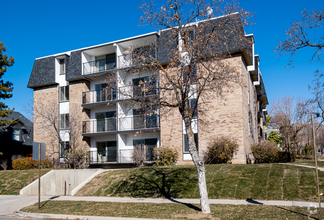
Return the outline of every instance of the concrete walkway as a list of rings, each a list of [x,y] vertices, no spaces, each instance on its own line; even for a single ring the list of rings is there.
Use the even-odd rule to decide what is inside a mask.
[[[106,220],[110,219],[113,220],[119,220],[134,219],[139,220],[139,218],[120,218],[116,217],[84,216],[70,215],[48,214],[26,213],[19,211],[23,207],[31,205],[37,202],[37,196],[0,196],[0,218],[6,216],[14,216],[24,218],[36,218],[41,219],[45,218],[68,219],[83,219]],[[141,203],[167,203],[190,204],[199,204],[201,200],[197,199],[176,199],[154,198],[140,198],[118,197],[73,197],[71,196],[49,197],[41,197],[42,201],[49,199],[56,201],[91,201],[100,202]],[[220,204],[243,205],[261,205],[284,206],[314,207],[314,208],[318,207],[318,203],[314,202],[285,201],[267,200],[241,200],[219,199],[209,199],[210,204]],[[324,207],[324,203],[321,203],[321,207]]]
[[[277,164],[288,165],[297,166],[301,167],[312,168],[316,169],[316,167],[315,166],[303,165],[299,164],[285,163],[279,163]],[[324,168],[322,167],[317,167],[319,171],[324,171]]]

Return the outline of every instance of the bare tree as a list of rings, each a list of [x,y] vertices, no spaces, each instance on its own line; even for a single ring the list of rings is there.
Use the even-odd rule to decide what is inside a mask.
[[[301,98],[295,98],[289,95],[290,96],[284,96],[279,99],[273,101],[271,111],[272,116],[271,122],[275,123],[280,126],[280,132],[283,136],[283,143],[285,148],[290,152],[294,149],[295,152],[300,153],[300,149],[301,147],[300,142],[303,135],[305,129],[309,126],[307,122],[309,121],[309,113],[313,107],[311,105],[307,104],[307,102]]]
[[[305,9],[301,12],[302,18],[301,16],[301,21],[296,21],[292,23],[291,27],[287,30],[285,34],[288,37],[276,47],[275,52],[278,52],[280,56],[288,53],[291,54],[291,58],[289,61],[289,65],[292,65],[294,57],[298,50],[305,48],[311,48],[315,50],[312,56],[311,60],[316,61],[324,62],[323,57],[322,59],[323,54],[324,42],[324,35],[320,36],[316,36],[315,32],[316,33],[324,33],[320,31],[324,26],[324,6],[322,9],[309,12]]]
[[[142,95],[128,97],[135,101],[136,105],[140,105],[146,109],[153,109],[146,114],[150,115],[155,114],[158,108],[162,116],[168,118],[168,114],[175,110],[179,112],[184,123],[189,149],[193,162],[197,169],[201,205],[202,213],[210,213],[206,182],[204,162],[199,156],[195,142],[193,128],[197,112],[202,115],[208,112],[206,105],[225,93],[230,92],[234,85],[241,86],[242,78],[240,74],[240,66],[230,65],[227,59],[232,58],[235,50],[250,48],[252,43],[245,37],[243,25],[247,25],[250,13],[242,10],[235,3],[229,4],[216,0],[169,0],[159,7],[155,7],[154,1],[142,3],[141,8],[145,14],[141,18],[141,25],[150,25],[160,30],[158,42],[144,47],[136,47],[128,49],[128,53],[124,53],[125,58],[132,56],[133,64],[139,64],[140,68],[125,69],[125,71],[140,72],[144,70],[155,71],[157,78],[141,81],[136,87]],[[157,59],[153,51],[162,51],[166,51]]]
[[[64,146],[64,136],[67,136],[69,141],[69,149],[65,149],[66,152],[61,152],[61,154],[69,153],[69,158],[65,158],[66,165],[71,162],[73,168],[83,168],[87,166],[85,160],[87,160],[87,153],[85,153],[85,149],[79,148],[82,146],[80,136],[81,122],[78,116],[77,112],[78,106],[70,105],[70,109],[69,114],[62,117],[59,113],[59,106],[55,101],[49,102],[43,102],[39,101],[33,106],[33,110],[28,111],[33,111],[34,115],[34,121],[38,121],[42,123],[37,123],[39,131],[46,132],[48,141],[47,146],[47,156],[54,158],[56,164],[60,162],[58,160],[60,152],[60,146]]]

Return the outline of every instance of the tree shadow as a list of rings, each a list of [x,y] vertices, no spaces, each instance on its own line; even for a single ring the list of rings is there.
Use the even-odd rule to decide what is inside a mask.
[[[289,212],[297,214],[308,218],[311,219],[319,220],[319,218],[309,216],[309,215],[299,212],[294,211],[289,209],[277,206],[274,206],[277,208],[282,210],[289,211]]]
[[[180,198],[183,193],[194,192],[198,189],[197,182],[198,180],[195,174],[195,168],[180,168],[182,169],[167,168],[161,167],[163,168],[145,168],[142,170],[138,170],[128,178],[117,183],[114,187],[114,189],[107,189],[112,192],[105,192],[113,196],[122,196],[141,197],[166,198],[171,201],[183,204],[189,207],[200,211],[200,208],[197,207],[190,204],[184,203],[179,202],[170,198]]]

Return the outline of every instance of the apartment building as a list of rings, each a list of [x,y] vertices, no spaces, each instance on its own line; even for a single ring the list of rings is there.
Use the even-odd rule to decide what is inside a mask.
[[[139,66],[131,56],[125,56],[131,48],[157,43],[161,44],[162,35],[167,35],[169,30],[164,30],[102,44],[65,52],[36,59],[27,85],[34,90],[34,106],[40,105],[55,109],[59,116],[61,145],[51,129],[44,129],[43,125],[46,124],[46,118],[34,117],[34,142],[45,142],[47,146],[47,156],[53,158],[61,158],[70,144],[73,124],[73,139],[78,147],[90,151],[90,164],[95,165],[126,165],[133,164],[132,154],[135,146],[141,146],[145,148],[147,163],[153,160],[152,151],[155,146],[175,146],[180,153],[179,164],[191,164],[191,157],[189,153],[184,126],[179,112],[175,109],[171,111],[168,117],[164,117],[163,109],[155,109],[149,114],[143,114],[144,110],[133,104],[132,98],[140,96],[158,96],[160,92],[151,85],[157,84],[159,80],[153,70],[131,71]],[[227,52],[233,51],[233,56],[226,61],[231,65],[235,65],[240,68],[240,73],[243,78],[243,86],[234,85],[231,93],[221,100],[211,100],[207,106],[210,111],[206,114],[197,117],[208,122],[208,126],[199,126],[199,120],[195,121],[193,129],[200,156],[204,153],[210,141],[219,136],[228,136],[236,138],[239,144],[239,152],[234,156],[233,163],[247,163],[251,157],[251,144],[260,139],[264,139],[264,133],[267,99],[266,93],[259,66],[260,60],[259,56],[254,54],[254,35],[244,35],[251,42],[248,47],[234,48],[227,48]],[[149,53],[163,64],[168,62],[168,47],[161,47]],[[244,28],[240,22],[238,28]],[[150,86],[148,91],[144,86]],[[239,16],[237,13],[231,16]]]

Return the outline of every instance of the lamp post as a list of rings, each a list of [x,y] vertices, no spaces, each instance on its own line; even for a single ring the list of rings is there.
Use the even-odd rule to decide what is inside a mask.
[[[314,120],[314,119],[313,114],[311,115],[312,127],[312,131],[313,141],[314,147],[313,145],[314,155],[316,169],[316,173],[317,189],[318,196],[319,208],[320,216],[320,220],[322,219],[321,212],[321,203],[320,194],[319,185],[318,174],[317,157],[316,149],[315,138]]]

